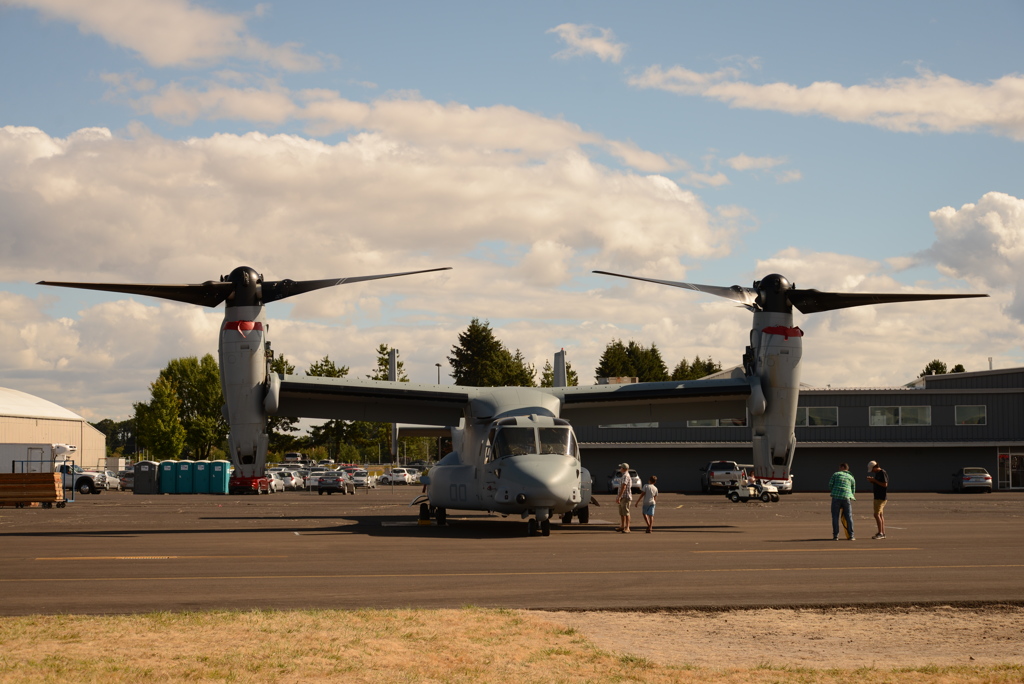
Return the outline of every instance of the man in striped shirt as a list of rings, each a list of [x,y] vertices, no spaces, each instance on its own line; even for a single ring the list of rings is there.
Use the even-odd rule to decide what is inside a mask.
[[[845,463],[840,463],[840,470],[834,473],[829,480],[829,487],[832,499],[831,510],[832,521],[833,541],[839,541],[839,517],[841,512],[844,519],[847,533],[849,540],[855,540],[852,512],[852,503],[855,499],[854,493],[856,485],[855,477],[849,472],[849,465]]]

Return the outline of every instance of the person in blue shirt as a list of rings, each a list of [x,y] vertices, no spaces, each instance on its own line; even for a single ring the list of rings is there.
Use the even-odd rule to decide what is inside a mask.
[[[854,477],[849,471],[849,465],[845,463],[840,463],[840,470],[834,473],[829,480],[829,488],[832,498],[831,511],[832,521],[833,541],[839,541],[839,518],[841,513],[845,523],[848,539],[852,541],[855,540],[854,525],[852,514],[852,503],[855,499],[854,493],[856,486],[856,481]]]

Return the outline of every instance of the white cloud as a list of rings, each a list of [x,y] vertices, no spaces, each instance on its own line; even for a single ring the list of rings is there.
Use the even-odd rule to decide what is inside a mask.
[[[556,34],[569,46],[554,55],[556,58],[565,59],[593,54],[605,62],[619,63],[624,55],[626,47],[624,43],[616,42],[615,36],[611,30],[590,25],[581,25],[569,23],[564,23],[547,31]]]
[[[786,159],[775,157],[752,157],[745,154],[741,154],[725,160],[725,164],[737,171],[760,170],[770,169],[785,163]]]
[[[744,72],[731,66],[712,73],[698,73],[677,65],[666,69],[656,65],[629,79],[630,84],[640,88],[654,88],[685,95],[696,95],[718,100],[737,108],[778,111],[799,115],[820,115],[846,122],[862,123],[893,131],[950,133],[982,129],[1018,140],[1024,139],[1024,75],[1009,74],[987,83],[973,83],[921,69],[915,77],[893,78],[870,84],[847,86],[832,82],[816,82],[804,87],[786,83],[756,84],[740,80]]]
[[[110,43],[137,52],[151,65],[157,67],[190,67],[216,63],[230,58],[257,62],[288,71],[307,71],[322,68],[322,62],[319,58],[302,54],[294,44],[270,45],[253,37],[246,28],[247,16],[238,14],[227,14],[200,7],[186,0],[88,0],[5,0],[11,5],[35,9],[47,17],[75,23],[83,34],[97,34]],[[258,7],[255,13],[259,17],[263,12]]]
[[[949,206],[933,211],[930,215],[936,230],[936,242],[921,255],[935,262],[940,270],[952,276],[965,279],[1012,295],[1009,311],[1018,321],[1024,321],[1024,205],[1024,200],[1004,193],[991,192],[984,195],[977,203],[965,204],[959,210]]]
[[[174,82],[128,102],[138,111],[180,125],[190,124],[199,119],[214,120],[227,119],[277,125],[293,120],[305,121],[308,134],[322,136],[348,130],[376,131],[407,141],[436,147],[471,148],[488,155],[511,152],[537,157],[587,146],[599,147],[633,168],[654,173],[662,173],[678,167],[683,163],[640,148],[632,142],[609,140],[563,120],[544,117],[509,106],[499,105],[475,108],[456,103],[443,104],[419,98],[416,94],[378,99],[369,104],[345,99],[337,91],[314,89],[292,92],[273,81],[264,79],[257,86],[239,87],[211,81],[202,88],[190,88]],[[126,97],[119,89],[112,97]]]

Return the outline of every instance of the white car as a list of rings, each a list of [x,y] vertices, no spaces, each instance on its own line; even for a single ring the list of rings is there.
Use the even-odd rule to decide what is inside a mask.
[[[291,490],[296,491],[304,488],[304,479],[298,476],[298,474],[292,471],[285,470],[283,471],[279,471],[286,490]]]
[[[269,493],[281,492],[285,492],[285,483],[281,472],[277,471],[266,474],[269,480]]]
[[[642,481],[636,470],[631,469],[628,471],[631,481],[631,491],[635,491],[638,492],[642,490]],[[617,494],[621,483],[621,473],[616,471],[609,479],[609,492]]]
[[[376,488],[378,478],[365,470],[355,470],[351,474],[354,481],[355,487]]]
[[[404,484],[409,485],[414,483],[416,479],[412,473],[406,468],[393,468],[389,471],[384,473],[379,479],[379,483],[383,485],[396,484]]]

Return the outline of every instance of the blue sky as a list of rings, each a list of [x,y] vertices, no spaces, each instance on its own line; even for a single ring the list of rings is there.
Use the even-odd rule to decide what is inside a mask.
[[[1021,365],[1022,274],[1024,98],[1024,7],[1019,2],[715,3],[272,3],[93,0],[0,0],[0,203],[0,306],[4,307],[0,383],[62,403],[92,419],[125,416],[169,358],[214,351],[219,313],[134,298],[37,288],[37,279],[199,283],[247,263],[273,278],[307,279],[451,265],[453,272],[315,294],[271,308],[275,347],[303,367],[327,353],[365,375],[380,341],[399,347],[414,380],[428,382],[471,317],[489,319],[506,345],[521,349],[539,367],[561,346],[587,381],[603,348],[613,337],[658,344],[670,365],[695,354],[738,363],[750,318],[723,301],[590,275],[593,268],[728,286],[779,270],[800,286],[826,290],[992,292],[986,303],[883,307],[802,318],[806,341],[804,380],[810,384],[869,385],[904,383],[934,357],[976,369]]]

